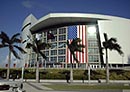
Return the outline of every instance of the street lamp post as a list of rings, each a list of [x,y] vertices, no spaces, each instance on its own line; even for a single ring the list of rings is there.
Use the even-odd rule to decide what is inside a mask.
[[[88,63],[88,82],[90,85],[90,65]]]
[[[124,69],[124,54],[122,54],[122,66]]]

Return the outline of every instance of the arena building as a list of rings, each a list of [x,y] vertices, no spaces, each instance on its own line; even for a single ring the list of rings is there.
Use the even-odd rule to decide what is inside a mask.
[[[103,67],[103,65],[105,62],[105,53],[103,56],[104,50],[102,53],[102,43],[104,39],[103,33],[107,33],[109,38],[113,37],[117,38],[118,42],[121,46],[124,53],[121,57],[116,51],[109,51],[109,64],[127,64],[130,60],[130,48],[129,50],[130,45],[129,36],[130,24],[130,20],[124,18],[112,16],[95,14],[74,13],[51,13],[39,19],[37,19],[31,14],[24,20],[22,28],[22,36],[23,40],[27,40],[28,38],[29,37],[33,40],[35,37],[42,39],[42,41],[46,42],[47,41],[52,44],[52,47],[48,49],[44,50],[43,50],[47,57],[48,57],[47,60],[42,59],[42,57],[39,57],[39,59],[40,67],[61,68],[68,68],[70,65],[70,53],[66,45],[66,41],[68,40],[70,41],[75,38],[79,38],[83,41],[81,43],[85,45],[85,48],[83,49],[84,53],[81,53],[77,52],[76,55],[80,63],[78,64],[73,60],[74,67],[77,68],[87,68],[88,64],[90,64],[90,67],[93,68]],[[23,48],[27,50],[27,54],[23,56],[23,60],[25,65],[25,67],[35,67],[36,65],[36,54],[30,49],[26,49],[25,47],[27,43],[28,42],[32,40],[27,41],[27,42],[23,44]],[[47,32],[54,34],[55,38],[56,39],[47,40]]]

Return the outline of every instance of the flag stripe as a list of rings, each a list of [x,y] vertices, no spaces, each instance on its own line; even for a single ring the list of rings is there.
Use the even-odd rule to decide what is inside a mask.
[[[88,61],[88,50],[87,52],[88,48],[87,35],[87,26],[85,24],[85,31],[86,29],[85,38],[86,36],[85,41],[85,52],[86,50],[85,54],[86,53],[85,57],[86,57],[85,63],[89,62]]]
[[[79,63],[87,63],[87,34],[86,30],[87,32],[86,28],[87,30],[86,25],[78,25],[76,26],[69,26],[68,29],[68,36],[69,44],[73,39],[78,38],[80,38],[82,40],[80,44],[82,44],[86,46],[86,47],[82,49],[84,53],[80,52],[77,52],[75,53],[78,60],[79,61],[81,62]],[[69,63],[70,63],[70,62],[72,58],[72,63],[76,63],[76,60],[75,62],[73,57],[71,57],[71,54],[67,46],[66,53],[66,62]]]

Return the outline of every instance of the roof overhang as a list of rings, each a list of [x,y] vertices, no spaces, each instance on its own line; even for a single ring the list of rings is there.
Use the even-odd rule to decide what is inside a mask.
[[[36,33],[40,32],[44,30],[44,31],[49,29],[61,27],[65,26],[74,25],[92,24],[96,24],[97,22],[97,20],[105,20],[107,19],[103,19],[100,15],[95,14],[97,15],[92,14],[88,14],[76,13],[51,13],[47,15],[38,20],[31,28],[30,30],[32,33]]]

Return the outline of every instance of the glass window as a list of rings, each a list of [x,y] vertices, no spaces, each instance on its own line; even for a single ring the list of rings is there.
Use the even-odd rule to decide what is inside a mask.
[[[90,25],[92,26],[88,26],[87,30],[88,36],[88,38],[92,38],[90,39],[96,38],[96,33],[97,29],[95,25]]]
[[[31,65],[31,66],[35,66],[35,59],[33,59],[30,61]]]
[[[57,57],[51,57],[50,60],[51,58],[51,62],[56,62],[57,61]]]
[[[57,34],[57,29],[52,29],[51,32],[54,36],[55,35]]]
[[[65,62],[65,56],[58,56],[58,62]]]
[[[46,60],[44,60],[44,62],[47,61],[49,61],[49,58],[47,56]]]
[[[99,56],[97,55],[89,55],[89,62],[98,62],[99,58]]]
[[[51,39],[51,42],[57,41],[57,37],[56,35],[54,39]]]
[[[66,35],[59,35],[59,41],[66,40]]]
[[[57,50],[51,50],[51,55],[57,55]]]
[[[35,59],[36,55],[35,53],[32,53],[32,59]]]
[[[99,52],[98,48],[88,48],[88,54],[99,54]]]
[[[65,48],[66,47],[66,43],[64,42],[59,42],[58,48]]]
[[[97,40],[88,40],[88,46],[91,47],[98,47],[98,45]]]
[[[59,30],[59,34],[63,34],[66,33],[66,28],[60,28]]]
[[[57,48],[57,43],[55,42],[56,43],[51,43],[51,49]]]
[[[61,55],[65,54],[65,49],[60,49],[62,50],[58,50],[58,54]]]
[[[49,56],[49,51],[44,51],[44,54],[47,56]]]

